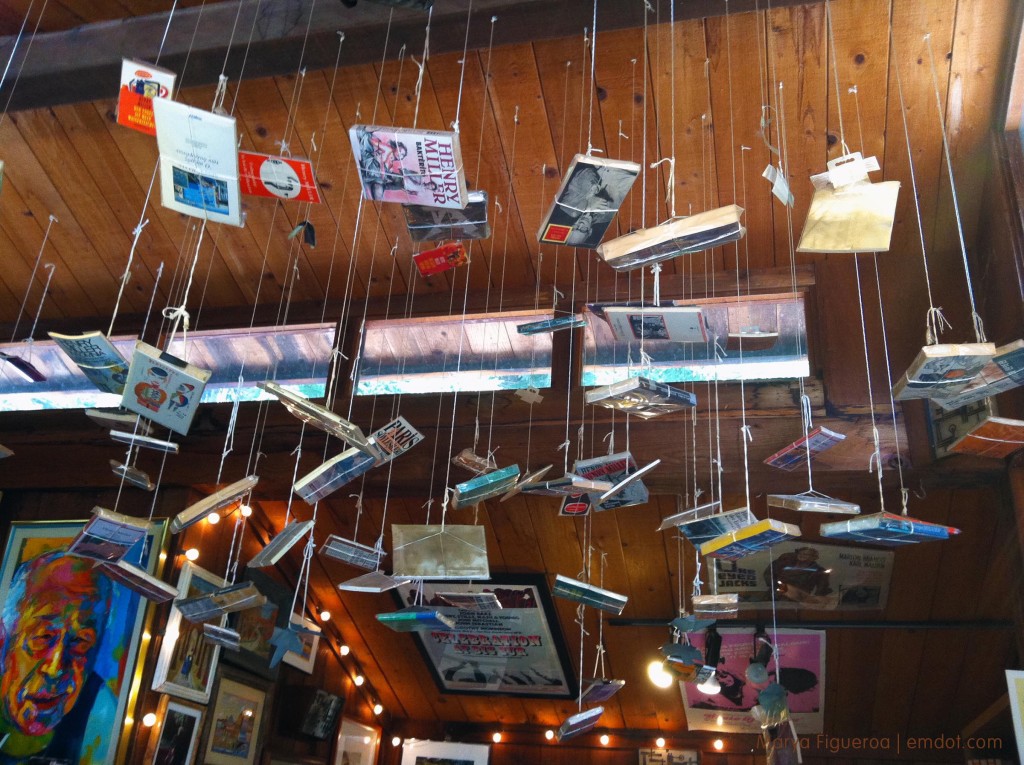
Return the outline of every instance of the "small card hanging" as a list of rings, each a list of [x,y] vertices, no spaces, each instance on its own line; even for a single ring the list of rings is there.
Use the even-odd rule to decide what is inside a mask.
[[[453,269],[468,263],[469,259],[466,247],[460,243],[448,243],[436,248],[420,252],[413,255],[413,260],[421,276],[427,277]]]

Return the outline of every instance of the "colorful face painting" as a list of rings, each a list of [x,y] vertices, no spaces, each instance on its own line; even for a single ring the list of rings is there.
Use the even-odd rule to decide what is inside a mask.
[[[0,571],[0,742],[0,763],[36,761],[98,765],[114,762],[137,656],[145,604],[137,594],[109,580],[88,560],[68,555],[64,551],[83,523],[13,524]],[[153,572],[156,558],[154,546],[164,533],[161,523],[127,559]]]

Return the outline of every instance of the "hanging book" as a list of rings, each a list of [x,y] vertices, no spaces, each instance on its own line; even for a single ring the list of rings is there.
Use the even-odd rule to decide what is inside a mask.
[[[298,393],[287,388],[273,381],[257,382],[257,387],[276,397],[294,417],[305,423],[336,437],[361,450],[376,457],[376,453],[370,445],[370,442],[358,426],[342,418],[326,407],[319,405]]]
[[[700,632],[714,624],[714,618],[702,618],[697,616],[697,614],[686,614],[684,610],[681,615],[669,623],[670,627],[680,633]],[[723,596],[703,596],[697,595],[702,598],[711,597],[719,598]]]
[[[770,507],[777,507],[802,512],[813,512],[856,515],[860,513],[860,506],[855,503],[839,500],[814,492],[792,495],[784,494],[768,494],[766,504]]]
[[[399,416],[372,434],[370,444],[377,457],[377,464],[385,464],[401,455],[423,440],[424,436],[406,421],[404,417]]]
[[[771,456],[764,460],[764,464],[786,471],[793,471],[806,466],[809,455],[812,460],[820,454],[846,439],[846,435],[819,426],[809,431],[807,435],[788,445]]]
[[[158,147],[160,156],[161,198],[163,206],[187,215],[236,226],[244,225],[241,210],[235,118],[217,114],[165,99],[155,99],[153,103]]]
[[[583,687],[581,691],[580,698],[581,703],[596,703],[605,701],[613,696],[624,687],[626,681],[622,680],[601,678],[588,678],[583,681]]]
[[[677,514],[666,519],[659,530],[664,530],[673,526],[697,548],[706,542],[721,536],[748,526],[757,521],[747,507],[743,507],[725,512],[717,512],[714,508],[720,508],[720,502],[714,502],[683,513]]]
[[[394,612],[377,614],[376,619],[384,625],[397,632],[408,632],[430,630],[451,630],[455,628],[456,619],[439,610],[420,606],[410,606]]]
[[[951,454],[950,448],[966,434],[970,432],[996,414],[994,402],[990,399],[984,399],[980,401],[966,405],[954,411],[947,411],[934,402],[929,402],[928,413],[929,437],[935,459],[940,459]]]
[[[539,481],[552,469],[553,465],[550,464],[542,468],[529,472],[518,480],[514,486],[507,491],[501,496],[500,501],[504,502],[520,493],[525,486]]]
[[[703,619],[710,619],[737,618],[739,609],[739,597],[737,593],[722,594],[694,595],[692,599],[693,616]]]
[[[214,645],[218,645],[233,651],[239,651],[241,646],[241,636],[238,631],[227,627],[220,627],[206,622],[203,626],[203,639],[208,642]]]
[[[136,432],[132,432],[116,430],[111,430],[109,435],[114,441],[128,445],[137,448],[145,448],[166,453],[178,454],[179,450],[179,446],[177,443],[155,438],[150,436],[140,435]]]
[[[152,432],[152,428],[146,420],[141,418],[138,414],[121,409],[88,409],[84,412],[94,423],[109,430],[116,430],[131,433],[135,436],[149,436]]]
[[[129,364],[102,332],[95,331],[77,335],[66,335],[54,332],[47,333],[68,357],[72,360],[95,387],[101,391],[119,395],[123,394],[129,370]]]
[[[779,338],[779,333],[775,331],[768,331],[756,326],[742,327],[739,332],[729,332],[727,336],[726,349],[731,351],[758,352],[769,350],[775,346]]]
[[[561,724],[556,734],[556,739],[560,742],[581,734],[595,727],[604,711],[604,707],[598,706],[574,714],[565,719]]]
[[[772,194],[781,202],[789,207],[793,207],[795,203],[795,198],[791,191],[788,181],[782,170],[777,168],[769,163],[762,173],[762,177],[769,181],[772,186]]]
[[[647,489],[643,485],[641,479],[659,465],[662,460],[658,459],[627,475],[602,493],[593,502],[595,509],[600,510],[605,510],[623,506],[620,500],[633,485],[642,487],[645,494]]]
[[[124,586],[140,595],[146,599],[157,604],[164,603],[178,597],[178,590],[174,587],[151,575],[145,570],[122,559],[116,562],[109,562],[101,563],[98,568],[102,573],[115,582]]]
[[[1005,375],[1013,379],[1020,385],[1024,385],[1024,340],[1017,340],[997,348],[994,362],[1001,368]]]
[[[924,346],[903,376],[892,388],[893,397],[899,400],[908,400],[925,398],[939,400],[957,395],[973,381],[996,354],[995,344],[990,343],[944,344]]]
[[[708,503],[677,512],[665,518],[657,530],[664,531],[674,528],[681,528],[686,525],[702,521],[720,513],[721,501],[713,501]],[[677,510],[684,505],[681,497],[677,497]]]
[[[623,411],[647,419],[661,415],[689,409],[695,406],[697,399],[693,393],[662,383],[656,382],[640,377],[631,377],[613,384],[590,389],[586,391],[586,403]]]
[[[683,343],[707,343],[709,339],[701,308],[690,306],[639,307],[607,305],[601,308],[605,318],[609,324],[616,339],[623,342],[652,341],[665,341]]]
[[[67,550],[68,554],[104,562],[116,562],[124,558],[132,548],[143,541],[150,530],[151,525],[148,520],[136,518],[97,506],[93,508],[93,517],[89,520],[70,544]]]
[[[426,277],[435,275],[469,263],[468,251],[462,243],[448,243],[436,248],[420,252],[413,255],[413,260],[421,276]]]
[[[495,593],[491,592],[437,592],[436,597],[448,605],[461,610],[482,611],[490,611],[501,610],[503,606]]]
[[[325,462],[308,474],[297,480],[292,489],[305,501],[312,506],[341,487],[372,469],[376,464],[375,458],[353,446]]]
[[[401,576],[392,577],[379,571],[373,571],[342,583],[338,585],[338,589],[346,591],[372,593],[380,593],[388,591],[411,582],[413,578]]]
[[[484,526],[475,525],[409,525],[393,524],[392,531],[394,576],[399,577],[454,580],[490,579]]]
[[[636,163],[577,154],[574,158],[538,233],[540,242],[596,249],[642,168]]]
[[[465,468],[478,475],[494,470],[498,467],[492,456],[484,457],[476,454],[472,447],[465,447],[459,454],[452,458],[452,464]]]
[[[736,530],[725,533],[700,545],[700,553],[705,556],[731,560],[737,560],[769,548],[777,543],[799,537],[801,533],[799,527],[774,519],[765,519]]]
[[[1015,419],[991,416],[963,435],[948,448],[951,453],[968,454],[981,457],[1003,459],[1024,448],[1024,421]]]
[[[276,564],[284,555],[302,539],[308,535],[310,530],[313,526],[313,520],[304,521],[292,520],[284,529],[273,537],[262,550],[253,557],[247,564],[247,568],[262,568]]]
[[[604,481],[613,485],[602,492],[585,494],[582,498],[568,497],[563,501],[560,515],[576,515],[585,514],[592,507],[597,510],[603,511],[644,504],[649,500],[649,491],[640,478],[644,473],[638,475],[637,464],[629,452],[614,453],[585,460],[577,460],[574,464],[573,472],[586,479]],[[579,506],[581,502],[584,506],[581,513]],[[637,479],[633,480],[633,475],[637,475]]]
[[[132,466],[127,466],[114,460],[108,460],[114,474],[130,485],[148,491],[154,491],[155,485],[147,474],[141,470]]]
[[[460,509],[506,493],[516,486],[520,473],[519,465],[512,465],[507,467],[481,475],[455,486],[451,501],[453,509]]]
[[[486,191],[476,190],[468,192],[468,203],[464,209],[448,209],[418,205],[405,205],[404,208],[409,235],[413,242],[452,240],[475,240],[488,238],[491,234],[488,218],[488,196]]]
[[[341,561],[366,570],[375,570],[380,564],[381,558],[386,554],[378,547],[372,547],[332,534],[326,540],[320,548],[320,553],[326,557]]]
[[[0,459],[4,459],[14,455],[14,451],[0,444]]]
[[[566,497],[577,496],[587,493],[601,493],[611,488],[612,484],[606,481],[591,480],[572,473],[568,473],[562,477],[553,480],[536,482],[523,487],[521,492],[545,496],[553,496]]]
[[[227,507],[233,505],[254,488],[258,482],[259,477],[255,475],[250,475],[227,486],[190,505],[175,516],[170,525],[171,534],[177,534],[205,518],[211,513],[218,512]]]
[[[186,435],[197,410],[211,372],[192,365],[141,341],[137,341],[121,403],[122,407],[142,415],[156,423],[182,435]]]
[[[387,202],[464,210],[470,201],[466,184],[458,133],[378,126],[354,125],[349,130],[351,144],[359,172],[364,198]]]
[[[183,617],[194,623],[204,622],[220,616],[235,612],[263,606],[267,599],[252,582],[246,581],[227,586],[199,596],[178,601],[176,605]]]
[[[586,320],[579,315],[575,314],[565,316],[557,317],[540,321],[517,325],[517,333],[523,335],[532,335],[546,333],[551,333],[556,331],[580,328],[586,326]]]
[[[263,154],[245,151],[238,151],[238,170],[241,192],[248,195],[318,204],[322,201],[315,178],[313,166],[309,160]]]
[[[981,400],[1020,387],[1024,384],[1024,342],[1019,340],[997,348],[994,358],[983,367],[980,373],[960,392],[949,397],[936,397],[932,399],[945,409],[952,411]]]
[[[45,374],[41,371],[29,360],[17,355],[9,353],[5,351],[0,351],[0,370],[5,369],[9,370],[24,381],[31,383],[45,382],[47,379]]]
[[[922,521],[911,517],[883,512],[851,520],[822,524],[820,531],[821,536],[828,539],[870,543],[888,546],[896,546],[934,540],[943,540],[960,533],[959,529],[940,524]]]
[[[626,606],[628,597],[617,593],[597,587],[591,584],[572,579],[559,574],[552,589],[552,595],[585,605],[592,606],[604,611],[620,615]]]
[[[598,255],[610,266],[617,271],[626,271],[687,254],[709,250],[722,245],[739,240],[746,233],[739,220],[744,210],[736,205],[728,205],[723,207],[685,217],[675,219],[651,228],[638,230],[608,241],[597,248]]]
[[[152,136],[156,135],[153,106],[153,99],[172,99],[177,74],[168,70],[148,63],[125,58],[122,62],[121,81],[117,107],[117,123]]]

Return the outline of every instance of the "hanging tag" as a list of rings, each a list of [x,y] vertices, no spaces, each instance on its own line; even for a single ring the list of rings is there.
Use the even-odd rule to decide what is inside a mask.
[[[875,157],[864,158],[859,151],[842,156],[828,162],[828,179],[832,186],[837,189],[858,182],[868,180],[868,172],[877,171],[880,167]]]
[[[795,203],[795,199],[790,189],[788,182],[783,173],[774,166],[769,163],[761,175],[772,184],[772,193],[781,202],[789,207],[793,207]]]

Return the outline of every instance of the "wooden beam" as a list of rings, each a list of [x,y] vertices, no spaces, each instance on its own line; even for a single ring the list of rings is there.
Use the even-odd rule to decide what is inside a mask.
[[[232,81],[294,73],[300,66],[313,71],[333,66],[338,56],[338,32],[346,33],[340,61],[345,66],[395,58],[406,43],[413,51],[421,48],[426,17],[424,13],[403,9],[391,10],[384,4],[364,2],[351,9],[338,2],[307,0],[277,3],[240,0],[178,10],[172,16],[162,13],[91,24],[71,30],[37,35],[30,46],[11,35],[0,40],[0,60],[7,60],[15,49],[12,72],[21,72],[0,93],[5,103],[16,83],[9,109],[20,110],[109,97],[115,95],[123,56],[155,62],[181,74],[184,87],[215,84],[223,70]],[[578,35],[593,22],[591,0],[475,0],[468,38],[465,23],[470,0],[445,0],[433,9],[430,46],[433,54],[461,50],[466,40],[470,49],[486,48],[490,34],[489,18],[496,15],[495,44],[502,45]],[[643,3],[602,3],[598,10],[598,32],[644,25]],[[744,12],[755,9],[755,0],[733,0],[731,5],[717,0],[692,0],[676,4],[677,20]],[[670,0],[654,0],[647,22],[669,21]],[[774,7],[807,4],[811,0],[775,0]]]
[[[961,734],[963,738],[970,738],[981,731],[1009,706],[1009,697],[1008,693],[1004,693],[964,727]]]

